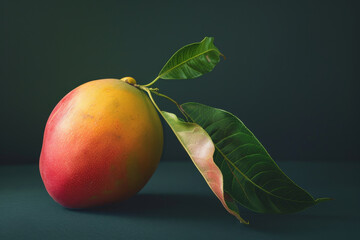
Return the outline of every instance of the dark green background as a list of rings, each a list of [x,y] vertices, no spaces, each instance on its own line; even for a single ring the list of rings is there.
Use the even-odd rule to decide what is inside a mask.
[[[59,100],[68,92],[82,83],[99,78],[134,76],[141,85],[153,79],[170,56],[179,48],[186,44],[199,41],[205,36],[215,36],[215,43],[226,57],[213,72],[195,80],[168,81],[162,80],[157,83],[162,92],[181,102],[194,101],[229,110],[243,120],[269,151],[275,160],[328,161],[358,161],[359,107],[359,54],[358,5],[356,1],[239,1],[78,1],[10,1],[1,1],[1,82],[0,107],[1,117],[0,160],[4,163],[37,162],[41,148],[43,131],[49,114]],[[189,160],[166,125],[165,130],[165,147],[163,160]],[[175,111],[174,107],[159,99],[163,110]]]
[[[352,239],[359,239],[359,173],[359,84],[359,1],[273,1],[269,0],[147,1],[76,1],[0,0],[0,64],[1,68],[0,117],[0,163],[30,163],[34,164],[0,165],[0,239],[247,239],[341,239],[348,235]],[[169,81],[161,80],[155,85],[164,93],[181,102],[194,101],[229,110],[243,120],[264,145],[283,170],[297,183],[316,197],[331,197],[336,200],[323,203],[296,214],[286,215],[255,214],[241,207],[240,214],[251,222],[249,226],[242,225],[222,207],[169,129],[165,125],[165,147],[162,161],[154,175],[144,189],[130,200],[101,208],[76,211],[62,208],[49,197],[42,183],[37,164],[41,148],[43,131],[50,112],[64,95],[82,83],[99,78],[134,76],[141,85],[153,80],[170,56],[178,49],[186,44],[202,40],[204,36],[214,36],[216,44],[226,57],[212,72],[194,80]],[[162,109],[175,112],[174,105],[157,98]]]

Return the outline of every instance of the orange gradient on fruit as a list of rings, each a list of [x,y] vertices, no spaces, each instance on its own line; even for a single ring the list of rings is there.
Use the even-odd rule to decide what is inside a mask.
[[[114,79],[103,79],[86,83],[78,87],[66,95],[57,105],[52,112],[46,125],[40,159],[40,173],[47,191],[54,200],[65,207],[72,208],[83,208],[122,200],[130,197],[138,192],[143,187],[153,174],[161,157],[163,145],[163,129],[156,110],[144,92],[125,81]]]

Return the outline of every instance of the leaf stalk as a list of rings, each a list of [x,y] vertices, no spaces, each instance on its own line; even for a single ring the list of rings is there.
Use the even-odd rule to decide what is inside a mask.
[[[143,85],[140,86],[147,87],[148,87],[152,85],[158,80],[160,79],[160,76],[157,77],[151,82],[147,84]]]
[[[152,97],[151,93],[153,93],[157,95],[165,98],[169,100],[175,104],[179,110],[183,115],[186,119],[187,122],[189,122],[189,119],[187,115],[183,109],[180,104],[173,99],[163,94],[158,92],[159,89],[157,88],[149,88],[144,86],[146,85],[139,85],[138,87],[148,93],[149,96],[152,101],[159,112],[161,111],[155,103],[154,99]]]

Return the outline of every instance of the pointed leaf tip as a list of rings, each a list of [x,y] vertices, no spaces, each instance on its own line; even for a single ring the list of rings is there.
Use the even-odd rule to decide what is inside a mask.
[[[314,201],[317,203],[326,202],[327,201],[331,201],[335,199],[332,198],[319,198]]]

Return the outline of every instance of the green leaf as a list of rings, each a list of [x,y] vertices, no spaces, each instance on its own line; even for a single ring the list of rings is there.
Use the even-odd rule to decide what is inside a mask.
[[[186,103],[181,106],[192,121],[200,125],[210,136],[215,146],[214,161],[221,171],[224,179],[224,183],[223,187],[225,192],[243,206],[260,213],[290,213],[300,211],[317,203],[330,199],[324,198],[315,200],[312,196],[293,182],[290,178],[286,176],[276,164],[262,145],[249,129],[235,116],[228,112],[197,103]]]
[[[239,219],[243,223],[248,223],[240,217],[237,206],[231,196],[224,196],[223,185],[223,176],[220,170],[214,162],[213,157],[215,147],[210,137],[202,127],[195,123],[190,123],[182,121],[174,114],[163,111],[160,112],[171,128],[182,145],[192,160],[195,165],[202,175],[211,189],[221,202],[227,211]]]
[[[194,43],[186,46],[177,51],[169,60],[162,69],[159,74],[157,78],[166,79],[190,79],[198,77],[202,75],[211,71],[220,60],[220,56],[221,54],[218,49],[214,46],[212,37],[206,37],[199,43]]]
[[[215,149],[215,147],[210,137],[202,127],[195,123],[186,122],[178,117],[174,114],[163,111],[160,110],[153,98],[151,92],[148,88],[140,86],[141,89],[145,91],[156,108],[168,124],[200,172],[211,189],[221,202],[226,210],[233,215],[242,223],[248,224],[249,223],[240,217],[238,208],[233,198],[224,192],[223,187],[223,177],[221,172],[213,160],[213,156]]]

